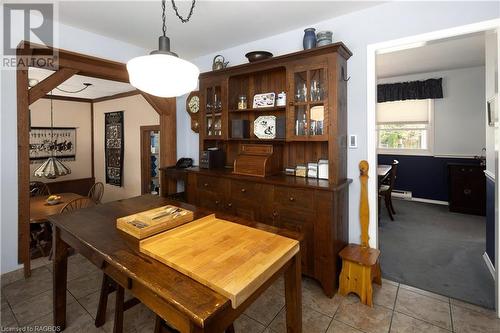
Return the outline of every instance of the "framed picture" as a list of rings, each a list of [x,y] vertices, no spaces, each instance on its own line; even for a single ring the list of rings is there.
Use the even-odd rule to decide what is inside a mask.
[[[52,129],[49,127],[31,127],[29,134],[29,153],[30,161],[41,161],[46,159],[54,154],[55,157],[67,160],[74,160],[76,156],[76,127],[55,127]]]
[[[271,93],[257,94],[254,96],[253,103],[253,108],[257,108],[274,107],[275,103],[275,93],[273,92]]]
[[[496,96],[487,101],[487,109],[488,125],[491,127],[495,127],[498,123],[498,108],[497,103]]]

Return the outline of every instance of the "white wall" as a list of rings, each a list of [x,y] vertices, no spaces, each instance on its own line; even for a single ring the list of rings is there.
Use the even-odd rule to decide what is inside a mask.
[[[1,207],[0,211],[1,221],[0,246],[1,274],[19,268],[17,259],[18,221],[17,148],[17,115],[16,92],[16,74],[14,70],[1,70],[0,91],[1,110],[0,114],[1,130],[0,136],[1,158]],[[133,57],[149,53],[149,51],[129,44],[65,25],[58,23],[59,40],[55,42],[55,47],[117,61],[125,62]],[[19,22],[17,22],[16,29],[21,29]]]
[[[484,121],[485,117],[485,71],[483,66],[423,73],[386,78],[378,80],[379,84],[413,81],[434,78],[443,78],[443,99],[434,99],[434,155],[472,156],[481,155],[481,150],[486,146]]]
[[[342,40],[354,54],[348,63],[348,74],[351,78],[348,84],[349,133],[358,135],[359,148],[348,152],[348,175],[355,180],[350,187],[350,242],[359,242],[359,222],[358,217],[359,187],[357,163],[367,157],[366,110],[367,84],[367,46],[370,44],[491,19],[497,18],[500,8],[498,2],[391,2],[312,25],[320,30],[334,30],[334,40]],[[15,73],[2,71],[1,94],[2,111],[1,116],[2,182],[1,186],[2,204],[1,214],[2,218],[1,247],[3,253],[1,267],[3,273],[17,267],[17,168],[16,123]],[[68,26],[59,25],[59,42],[56,47],[124,62],[135,56],[146,54],[147,50]],[[221,52],[232,65],[246,63],[244,55],[247,51],[263,49],[271,51],[276,55],[284,54],[301,49],[303,30],[302,28],[203,56],[193,60],[203,71],[210,70],[213,57]],[[198,159],[198,137],[190,129],[190,120],[185,111],[185,98],[179,98],[177,104],[178,156],[186,156]]]
[[[141,194],[141,170],[140,166],[141,160],[140,156],[141,152],[140,139],[140,126],[153,125],[159,125],[159,115],[141,95],[136,95],[127,97],[94,103],[94,139],[95,177],[97,182],[101,182],[105,184],[103,202],[111,201],[133,197]],[[106,184],[105,179],[105,159],[104,150],[105,146],[104,137],[104,112],[124,111],[124,149],[123,172],[123,186],[119,187]]]
[[[371,44],[453,27],[497,18],[500,10],[500,5],[495,2],[391,2],[311,25],[319,30],[333,30],[335,41],[343,41],[354,54],[348,61],[348,74],[351,78],[348,83],[348,133],[358,135],[358,148],[348,150],[348,176],[354,180],[350,187],[349,208],[349,234],[350,242],[359,243],[360,232],[359,221],[359,177],[358,165],[359,161],[367,158],[367,126],[366,122],[367,80],[367,46]],[[254,50],[267,50],[277,55],[293,52],[301,49],[303,32],[303,28],[212,53],[193,60],[204,71],[210,71],[213,57],[217,54],[222,54],[230,62],[230,66],[247,62],[244,53]],[[178,99],[178,143],[184,142],[183,150],[177,153],[198,159],[198,136],[189,130],[189,116],[184,112],[185,102]],[[181,128],[184,128],[184,137],[179,139]],[[370,238],[375,239],[374,234],[370,233]]]
[[[71,174],[53,179],[42,179],[34,176],[33,173],[40,165],[43,161],[30,164],[30,179],[46,182],[55,182],[74,179],[88,178],[92,176],[91,153],[91,104],[84,102],[75,102],[71,101],[53,100],[53,106],[54,110],[53,115],[54,123],[54,127],[76,127],[76,157],[74,161],[64,161],[64,164],[71,169]],[[40,99],[30,106],[31,116],[31,127],[50,127],[50,99]]]
[[[485,96],[486,100],[489,100],[496,95],[497,97],[497,107],[500,107],[500,101],[498,101],[498,86],[497,82],[498,76],[497,67],[498,69],[497,39],[499,37],[497,32],[487,32],[485,40]],[[486,160],[486,169],[491,177],[495,177],[495,128],[488,126],[488,121],[486,112],[485,111],[486,145],[487,149]]]

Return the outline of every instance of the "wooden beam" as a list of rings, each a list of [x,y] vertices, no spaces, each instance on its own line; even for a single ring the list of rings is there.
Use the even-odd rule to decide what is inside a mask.
[[[136,89],[136,90],[129,91],[112,95],[93,99],[94,104],[95,103],[110,100],[127,97],[140,94],[142,93],[140,91]]]
[[[74,97],[70,96],[52,95],[46,95],[41,98],[43,99],[49,99],[58,100],[76,102],[91,103],[94,101],[93,100],[88,98]]]
[[[139,91],[142,95],[155,110],[159,115],[161,115],[167,113],[175,113],[176,111],[176,98],[163,98],[148,94],[142,91]]]
[[[122,82],[129,83],[128,73],[125,64],[123,63],[101,58],[81,54],[65,50],[48,47],[48,49],[53,51],[58,54],[57,65],[61,68],[66,68],[77,69],[80,75]],[[19,47],[27,48],[31,50],[34,56],[41,55],[47,55],[47,47],[24,41]],[[54,70],[50,67],[39,67],[44,68]]]
[[[71,77],[78,72],[78,70],[69,68],[62,68],[57,71],[30,89],[29,90],[29,105],[33,104],[34,102],[48,94],[52,90],[59,85]]]
[[[17,69],[17,116],[18,150],[18,260],[24,264],[24,276],[29,277],[31,273],[30,268],[30,256],[29,235],[30,231],[29,214],[29,184],[30,180],[29,153],[29,120],[30,116],[29,112],[28,85],[28,71],[25,69]]]
[[[176,146],[176,98],[163,98],[151,95],[144,92],[140,92],[146,100],[156,111],[160,116],[160,167],[165,167],[175,165],[177,157]],[[167,184],[161,184],[161,195],[164,196],[168,193],[172,193],[176,192],[176,182],[170,179]]]

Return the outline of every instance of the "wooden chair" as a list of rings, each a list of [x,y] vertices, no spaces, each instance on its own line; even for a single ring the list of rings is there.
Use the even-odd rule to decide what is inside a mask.
[[[92,199],[84,197],[86,198],[78,198],[71,201],[64,205],[60,212],[60,214],[61,214],[73,211],[78,209],[92,207],[96,204]]]
[[[380,199],[384,198],[385,203],[390,219],[394,222],[394,217],[392,216],[396,214],[392,201],[392,193],[397,175],[397,170],[399,162],[400,161],[394,160],[390,171],[384,182],[380,187],[378,191],[379,203],[379,212],[380,210]]]
[[[29,185],[30,187],[30,195],[31,197],[36,196],[47,196],[51,194],[49,187],[45,183],[38,181],[31,181]]]
[[[89,191],[87,196],[91,199],[97,204],[100,204],[103,195],[104,189],[104,185],[102,182],[98,182],[94,184]]]

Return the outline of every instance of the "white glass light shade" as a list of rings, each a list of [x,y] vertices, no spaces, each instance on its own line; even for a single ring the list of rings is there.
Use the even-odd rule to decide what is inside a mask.
[[[127,64],[127,68],[131,85],[140,90],[149,94],[161,97],[176,97],[181,96],[196,89],[198,81],[199,71],[198,67],[187,61],[171,55],[165,54],[153,54],[142,56],[131,59]]]
[[[70,168],[67,167],[55,157],[49,157],[41,166],[34,171],[34,175],[38,177],[42,177],[52,179],[72,173],[71,172]]]

